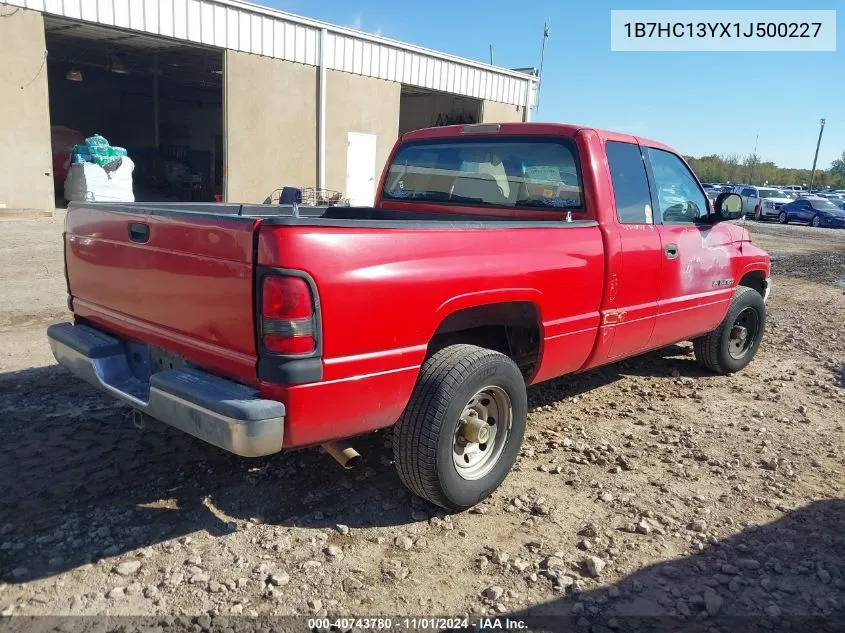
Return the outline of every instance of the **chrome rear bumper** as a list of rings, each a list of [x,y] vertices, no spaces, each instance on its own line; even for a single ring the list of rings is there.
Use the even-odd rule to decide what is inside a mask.
[[[141,375],[129,362],[125,343],[90,326],[63,323],[48,327],[48,336],[53,354],[58,363],[83,380],[110,393],[121,400],[150,416],[212,444],[238,455],[252,457],[276,453],[282,449],[285,409],[282,403],[260,398],[258,392],[244,385],[189,367],[158,372],[148,376]]]

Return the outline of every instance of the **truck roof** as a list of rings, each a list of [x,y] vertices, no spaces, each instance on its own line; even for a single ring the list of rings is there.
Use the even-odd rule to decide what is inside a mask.
[[[401,138],[402,142],[460,137],[469,135],[476,136],[493,136],[497,135],[522,136],[555,136],[574,137],[576,133],[582,130],[594,131],[604,141],[634,142],[647,146],[675,152],[672,148],[662,143],[645,138],[623,133],[572,124],[552,123],[516,122],[518,123],[490,123],[433,127],[421,129],[405,133]]]

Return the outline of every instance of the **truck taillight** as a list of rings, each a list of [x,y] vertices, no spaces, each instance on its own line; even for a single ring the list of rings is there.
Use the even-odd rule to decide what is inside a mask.
[[[314,300],[310,286],[304,278],[292,276],[266,275],[263,280],[261,302],[262,342],[265,349],[272,353],[288,355],[299,355],[311,353],[316,350],[316,330]]]

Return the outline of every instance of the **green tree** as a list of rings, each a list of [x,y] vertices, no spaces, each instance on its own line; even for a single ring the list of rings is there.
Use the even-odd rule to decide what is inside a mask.
[[[839,180],[840,184],[845,182],[845,151],[843,151],[840,158],[836,159],[832,162],[830,170],[831,174],[835,176]]]

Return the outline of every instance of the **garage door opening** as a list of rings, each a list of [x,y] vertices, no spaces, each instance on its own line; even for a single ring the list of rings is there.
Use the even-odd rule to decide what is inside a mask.
[[[70,146],[96,134],[106,137],[110,145],[125,148],[134,166],[132,185],[136,201],[212,201],[222,196],[224,172],[222,51],[187,45],[171,40],[45,16],[49,100],[57,206],[63,206],[66,201],[64,185]]]
[[[447,125],[480,123],[482,116],[482,100],[402,85],[400,101],[399,134],[419,129]]]

